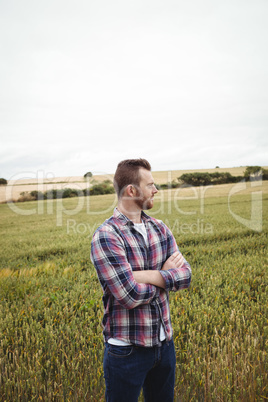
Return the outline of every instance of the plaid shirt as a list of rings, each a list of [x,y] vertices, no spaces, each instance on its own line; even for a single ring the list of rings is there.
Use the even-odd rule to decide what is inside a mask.
[[[135,229],[133,223],[115,207],[113,216],[106,220],[94,233],[91,245],[91,259],[96,269],[103,291],[104,316],[102,321],[104,338],[105,342],[110,338],[115,338],[139,346],[151,347],[160,344],[159,335],[161,323],[163,324],[167,340],[172,339],[172,330],[169,306],[169,291],[175,291],[189,287],[191,280],[191,267],[185,259],[182,268],[176,268],[168,270],[161,270],[164,263],[179,248],[170,230],[163,222],[149,216],[142,212],[142,220],[145,224],[147,230],[149,247],[146,246],[143,236]],[[149,284],[139,284],[134,280],[133,271],[140,270],[159,270],[165,282],[165,290]]]

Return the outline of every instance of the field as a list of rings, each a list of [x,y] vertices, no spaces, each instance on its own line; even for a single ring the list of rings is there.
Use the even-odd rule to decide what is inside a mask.
[[[111,215],[116,202],[115,195],[99,196],[0,205],[1,260],[0,279],[0,401],[104,401],[104,383],[102,371],[103,344],[101,323],[102,313],[101,291],[96,274],[89,257],[92,233],[103,220]],[[267,316],[267,278],[268,182],[216,186],[207,188],[196,188],[165,190],[158,193],[152,215],[165,221],[173,231],[182,252],[192,266],[193,276],[190,289],[171,294],[171,309],[177,360],[175,401],[268,401],[268,375],[267,352],[268,327]]]
[[[94,174],[90,182],[86,181],[83,176],[63,177],[55,177],[51,174],[39,171],[41,172],[31,174],[35,177],[17,180],[14,177],[13,180],[9,180],[7,186],[0,186],[0,203],[3,203],[7,201],[17,201],[19,198],[21,193],[25,192],[29,192],[36,190],[43,192],[54,189],[58,190],[66,188],[83,189],[88,188],[91,183],[98,183],[107,180],[113,181],[113,174],[106,173]],[[174,170],[170,171],[157,171],[153,172],[154,179],[157,184],[164,184],[169,182],[176,181],[178,177],[185,173],[192,173],[196,170]],[[216,172],[228,172],[234,176],[243,176],[246,167],[237,167],[233,168],[228,168],[202,169],[198,170],[198,172],[207,172],[211,173]],[[31,176],[30,172],[27,176]],[[263,168],[268,169],[268,166]]]

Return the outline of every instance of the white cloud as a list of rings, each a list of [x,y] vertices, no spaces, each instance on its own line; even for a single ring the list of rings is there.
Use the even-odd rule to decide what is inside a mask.
[[[11,0],[0,4],[0,36],[5,39],[0,45],[1,56],[0,69],[0,134],[3,144],[0,150],[0,175],[7,178],[24,169],[53,171],[56,176],[81,175],[85,170],[110,172],[114,170],[118,161],[126,157],[149,157],[155,170],[256,164],[267,165],[267,139],[268,81],[267,77],[268,61],[266,49],[268,3],[263,0],[211,1],[143,1],[127,2],[123,1],[107,2],[48,0],[44,2]]]

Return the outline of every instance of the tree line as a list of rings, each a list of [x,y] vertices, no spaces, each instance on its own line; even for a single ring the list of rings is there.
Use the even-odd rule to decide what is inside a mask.
[[[56,199],[77,197],[95,195],[111,194],[115,192],[114,188],[110,180],[105,180],[104,182],[96,184],[89,188],[83,189],[63,188],[65,189],[52,189],[45,192],[44,193],[40,191],[34,190],[30,192],[22,192],[18,201],[22,202],[24,201],[45,200]]]
[[[211,173],[207,172],[203,172],[185,173],[171,182],[158,185],[157,183],[156,186],[159,190],[163,189],[174,188],[189,186],[204,186],[239,182],[243,180],[247,181],[252,180],[268,180],[268,170],[258,166],[248,166],[245,171],[243,176],[234,176],[227,172],[215,172]],[[65,188],[63,189],[52,189],[45,192],[34,190],[30,192],[22,192],[18,201],[25,201],[44,200],[66,198],[85,196],[111,194],[115,193],[111,180],[106,180],[101,183],[94,184],[90,188],[82,189]],[[89,179],[92,177],[92,173],[88,172],[83,176]],[[8,180],[0,179],[0,184],[6,185]]]
[[[268,170],[263,168],[259,166],[248,166],[245,171],[243,176],[234,176],[227,172],[215,172],[211,173],[207,172],[202,172],[186,173],[177,178],[177,181],[173,180],[172,182],[167,184],[163,184],[158,187],[161,189],[170,188],[174,188],[186,186],[203,186],[220,184],[235,183],[239,182],[243,180],[247,181],[252,180],[268,180]]]

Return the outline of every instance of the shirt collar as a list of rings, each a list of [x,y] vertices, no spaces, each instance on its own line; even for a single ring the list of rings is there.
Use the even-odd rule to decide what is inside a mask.
[[[133,223],[131,220],[118,210],[117,206],[114,210],[114,215],[113,213],[114,218],[118,219],[124,225],[133,225]],[[142,221],[150,221],[151,219],[152,218],[143,211],[141,211],[141,215]]]

